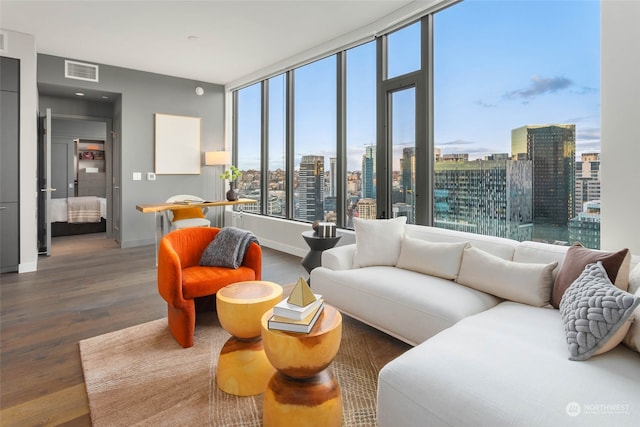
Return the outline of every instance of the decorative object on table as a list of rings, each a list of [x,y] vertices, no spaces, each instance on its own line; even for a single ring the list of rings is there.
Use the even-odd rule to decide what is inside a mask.
[[[291,304],[302,307],[304,307],[312,303],[317,299],[306,282],[303,278],[300,278],[297,283],[296,286],[291,293],[287,301]]]
[[[304,278],[300,278],[291,293],[288,299],[280,301],[273,308],[273,314],[268,321],[268,328],[271,329],[293,332],[309,333],[322,311],[324,307],[322,296],[313,293]]]
[[[324,308],[324,303],[320,300],[320,305],[315,308],[308,316],[300,320],[295,320],[285,317],[274,315],[271,316],[268,321],[268,328],[272,330],[278,330],[290,332],[304,333],[308,334],[314,326]]]
[[[226,196],[227,200],[234,201],[238,199],[237,183],[237,179],[243,175],[238,168],[232,165],[231,164],[230,168],[220,175],[220,178],[229,181],[229,191],[227,191]]]
[[[319,225],[321,221],[317,220],[312,223],[312,228],[314,232],[317,232],[318,228],[318,224]]]
[[[322,302],[322,295],[314,294],[312,292],[313,300],[307,304],[301,305],[296,302],[298,301],[292,302],[289,299],[280,301],[274,308],[274,315],[296,320],[303,320],[317,308]],[[305,280],[301,277],[296,285],[295,290],[302,286],[307,288],[311,293],[311,291]],[[294,294],[292,290],[292,297]],[[298,298],[296,295],[294,299]]]
[[[319,237],[324,238],[329,238],[336,237],[336,224],[331,222],[319,222],[317,226],[316,232]]]

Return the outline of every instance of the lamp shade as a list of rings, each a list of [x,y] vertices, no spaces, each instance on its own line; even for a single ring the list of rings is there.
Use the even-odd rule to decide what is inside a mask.
[[[205,152],[205,165],[209,166],[218,165],[226,165],[231,163],[231,152],[227,151],[214,151],[210,152]]]

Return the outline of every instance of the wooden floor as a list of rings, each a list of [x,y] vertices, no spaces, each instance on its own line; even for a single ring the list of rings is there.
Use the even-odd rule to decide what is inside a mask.
[[[166,316],[166,305],[157,292],[154,246],[121,249],[103,233],[53,238],[52,256],[39,258],[37,272],[20,274],[8,273],[0,276],[0,426],[91,426],[78,345],[80,340],[161,318]],[[307,277],[298,257],[263,248],[263,279],[282,284],[293,283],[301,276]]]

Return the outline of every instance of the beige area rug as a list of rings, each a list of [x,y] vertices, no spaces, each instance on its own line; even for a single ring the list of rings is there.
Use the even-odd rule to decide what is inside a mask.
[[[230,335],[220,327],[215,313],[199,313],[193,347],[184,349],[178,345],[169,333],[166,318],[81,341],[80,349],[93,426],[262,426],[262,395],[251,397],[235,397],[220,391],[215,384],[216,365],[221,348]],[[336,376],[342,392],[344,426],[376,426],[376,393],[378,371],[386,363],[410,347],[353,319],[343,316],[343,336],[340,350],[330,367]]]

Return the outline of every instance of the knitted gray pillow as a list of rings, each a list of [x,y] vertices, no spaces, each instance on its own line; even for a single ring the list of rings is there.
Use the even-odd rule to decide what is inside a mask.
[[[606,344],[627,321],[640,301],[631,294],[621,290],[611,283],[601,262],[586,266],[581,274],[566,291],[561,300],[559,309],[563,319],[570,355],[569,360],[587,360]]]

